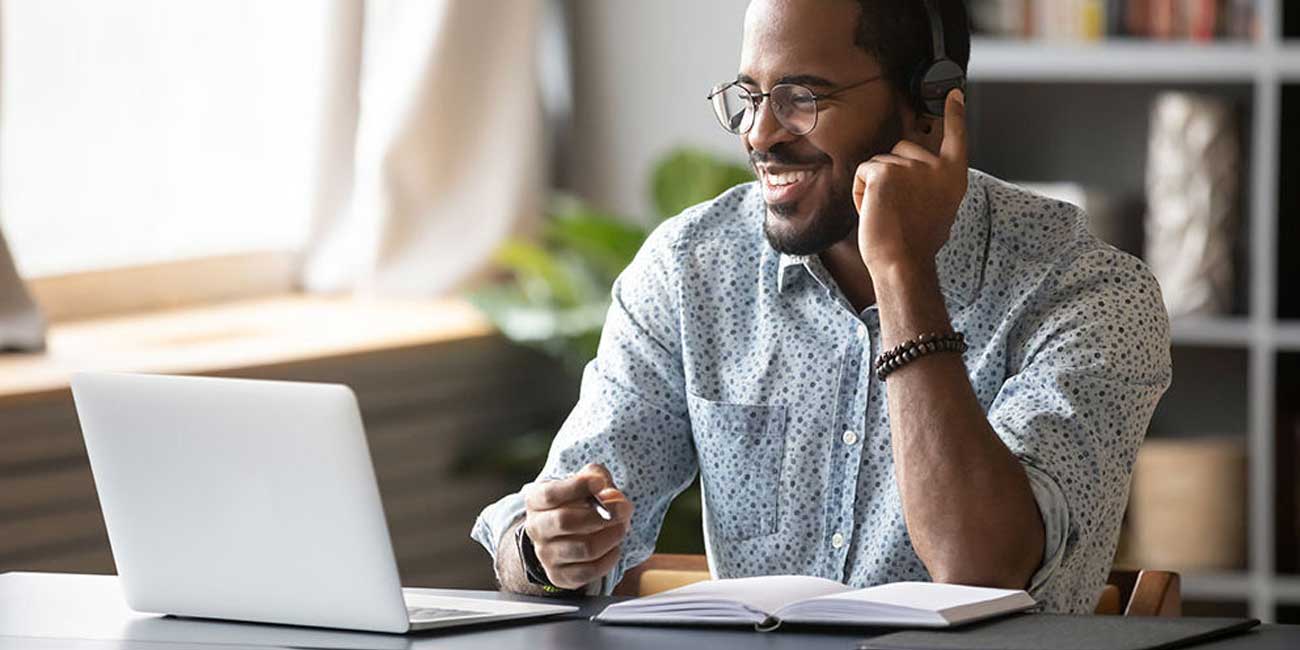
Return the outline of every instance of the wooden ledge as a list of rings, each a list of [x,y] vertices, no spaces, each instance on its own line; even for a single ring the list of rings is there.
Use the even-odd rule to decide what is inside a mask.
[[[42,353],[0,353],[0,402],[22,399],[67,389],[72,373],[85,370],[102,370],[168,373],[206,373],[378,351],[494,335],[495,329],[465,300],[389,300],[292,294],[244,301],[53,324],[48,334],[48,349]]]

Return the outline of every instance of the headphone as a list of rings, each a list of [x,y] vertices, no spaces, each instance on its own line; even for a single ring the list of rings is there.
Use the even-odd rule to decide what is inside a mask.
[[[934,0],[922,0],[927,15],[931,33],[932,47],[932,57],[919,68],[913,77],[911,87],[912,94],[921,110],[926,114],[939,117],[943,117],[947,94],[954,89],[965,89],[966,81],[965,73],[959,65],[946,56],[943,20]]]

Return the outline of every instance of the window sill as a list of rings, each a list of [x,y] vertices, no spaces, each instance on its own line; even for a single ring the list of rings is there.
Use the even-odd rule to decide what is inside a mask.
[[[48,348],[43,353],[0,354],[0,402],[21,400],[67,389],[71,375],[76,371],[95,370],[187,374],[208,373],[380,351],[494,335],[494,328],[464,300],[388,300],[291,294],[274,297],[138,314],[54,323],[47,336]]]

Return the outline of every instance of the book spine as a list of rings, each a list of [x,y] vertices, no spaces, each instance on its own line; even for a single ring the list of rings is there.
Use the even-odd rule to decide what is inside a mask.
[[[1126,15],[1127,9],[1125,0],[1107,0],[1105,9],[1106,13],[1106,25],[1105,27],[1107,36],[1123,36],[1127,35],[1126,24]]]
[[[1150,0],[1149,27],[1151,37],[1161,40],[1168,40],[1173,37],[1175,0]]]
[[[1151,0],[1129,0],[1127,4],[1126,21],[1128,35],[1146,38],[1151,36]]]
[[[1107,30],[1106,7],[1104,0],[1079,0],[1080,4],[1079,11],[1080,38],[1087,41],[1098,41],[1104,38]]]

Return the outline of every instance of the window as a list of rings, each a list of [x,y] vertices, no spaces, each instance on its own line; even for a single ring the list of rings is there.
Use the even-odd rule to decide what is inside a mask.
[[[235,253],[299,248],[308,234],[322,116],[328,2],[247,0],[20,0],[5,3],[0,48],[0,219],[21,273],[28,278]]]

